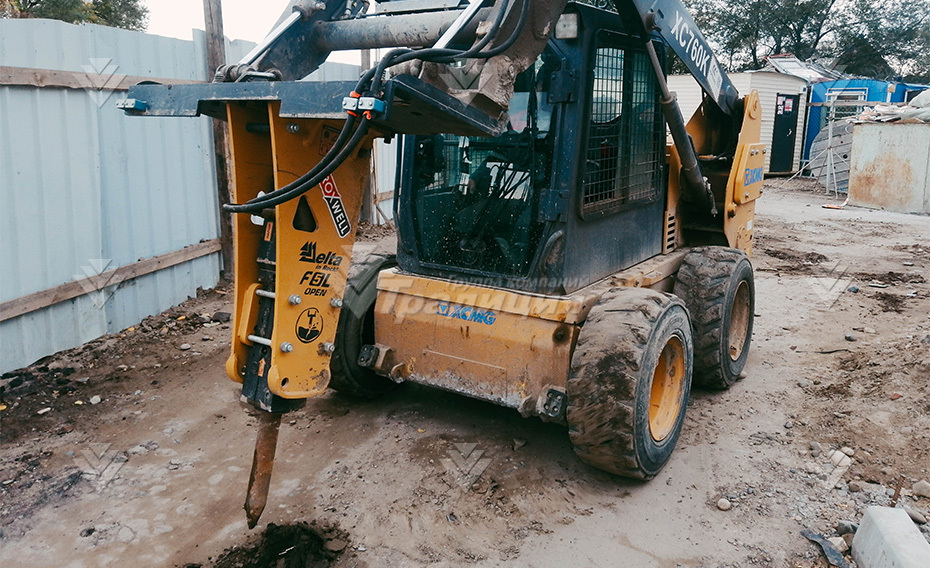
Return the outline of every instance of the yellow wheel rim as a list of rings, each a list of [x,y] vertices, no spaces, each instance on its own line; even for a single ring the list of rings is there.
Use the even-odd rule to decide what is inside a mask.
[[[750,296],[749,287],[746,281],[741,281],[734,297],[731,313],[728,335],[729,354],[732,361],[736,361],[741,357],[748,332],[751,315],[750,312]]]
[[[673,430],[681,411],[683,390],[685,381],[685,351],[681,338],[674,336],[667,342],[660,355],[654,373],[651,390],[649,414],[649,425],[652,437],[657,442],[664,440]]]

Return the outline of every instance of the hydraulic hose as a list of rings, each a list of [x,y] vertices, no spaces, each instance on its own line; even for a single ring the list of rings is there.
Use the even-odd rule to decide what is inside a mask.
[[[331,149],[324,158],[309,171],[296,180],[274,191],[262,196],[254,198],[245,204],[230,204],[224,205],[224,211],[236,213],[257,213],[268,206],[262,204],[270,202],[280,196],[286,194],[290,195],[292,191],[301,188],[305,188],[303,192],[297,194],[298,196],[316,185],[307,186],[308,182],[312,181],[318,173],[328,166],[332,159],[336,157],[348,141],[357,120],[356,115],[350,114]],[[363,76],[356,85],[356,92],[360,91],[370,78]]]
[[[459,59],[487,59],[503,53],[516,42],[528,18],[530,0],[523,0],[520,15],[514,30],[504,42],[490,50],[482,51],[496,36],[512,0],[507,0],[500,10],[488,34],[468,50],[427,48],[418,50],[403,48],[393,50],[384,56],[375,68],[369,70],[359,79],[353,97],[364,92],[366,96],[379,96],[387,68],[415,59],[433,62],[447,63]],[[254,214],[296,198],[318,185],[341,165],[355,149],[370,129],[371,115],[364,116],[360,125],[352,131],[358,118],[351,112],[333,146],[322,160],[298,179],[270,193],[253,199],[244,204],[227,204],[222,207],[226,212]]]
[[[263,207],[253,207],[272,200],[281,195],[286,194],[295,189],[302,187],[308,182],[312,180],[319,172],[327,166],[326,157],[305,174],[296,180],[274,191],[251,200],[245,204],[230,204],[224,205],[224,210],[228,212],[239,213],[259,213]],[[342,148],[351,135],[353,126],[357,119],[350,115],[333,145],[334,148]]]
[[[264,209],[271,208],[296,198],[319,184],[339,167],[358,145],[367,133],[370,126],[370,120],[366,116],[349,140],[331,160],[324,159],[313,169],[318,171],[305,182],[289,189],[290,185],[256,199],[243,204],[228,205],[223,208],[227,211],[237,213],[257,213]]]

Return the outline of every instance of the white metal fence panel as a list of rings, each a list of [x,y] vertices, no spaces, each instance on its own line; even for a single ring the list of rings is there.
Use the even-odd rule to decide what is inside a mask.
[[[196,41],[185,41],[92,25],[78,26],[47,20],[0,20],[0,66],[79,73],[86,79],[86,89],[0,85],[0,264],[0,302],[6,302],[103,272],[218,237],[218,219],[210,121],[178,118],[145,119],[125,117],[114,105],[124,94],[103,88],[124,75],[169,79],[207,80],[202,31]],[[193,296],[199,287],[213,287],[218,280],[219,254],[209,254],[87,294],[0,321],[0,373],[26,365],[41,357],[121,329]],[[238,59],[251,45],[234,41],[229,47],[230,59]]]
[[[930,123],[892,123],[860,123],[852,126],[852,144],[849,162],[849,204],[865,207],[907,213],[930,214]]]

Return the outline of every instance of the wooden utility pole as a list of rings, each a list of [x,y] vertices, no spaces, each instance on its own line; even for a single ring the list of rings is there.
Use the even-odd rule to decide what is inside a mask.
[[[229,182],[228,159],[228,143],[226,125],[224,121],[213,119],[214,157],[216,168],[218,200],[219,206],[221,254],[223,262],[223,277],[230,280],[233,276],[233,241],[231,215],[222,210],[222,206],[231,202]],[[203,0],[206,37],[207,72],[208,80],[212,81],[216,68],[226,64],[225,45],[222,16],[222,0]]]

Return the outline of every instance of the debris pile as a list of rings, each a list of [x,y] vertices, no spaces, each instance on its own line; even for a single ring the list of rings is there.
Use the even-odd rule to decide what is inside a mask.
[[[153,395],[147,392],[159,384],[160,375],[172,365],[183,366],[198,356],[226,349],[231,316],[227,306],[227,289],[200,290],[198,297],[158,314],[146,317],[143,321],[122,331],[101,337],[80,346],[43,358],[27,367],[0,374],[0,417],[5,421],[0,437],[3,442],[13,442],[38,429],[45,429],[63,435],[71,432],[78,421],[85,419],[86,406],[107,405],[119,399],[137,402]],[[122,385],[145,376],[150,388],[142,389],[124,389]],[[20,420],[30,415],[33,420]]]
[[[878,104],[873,107],[866,108],[853,122],[890,122],[913,123],[930,123],[930,88],[919,94],[905,106],[890,104]]]

